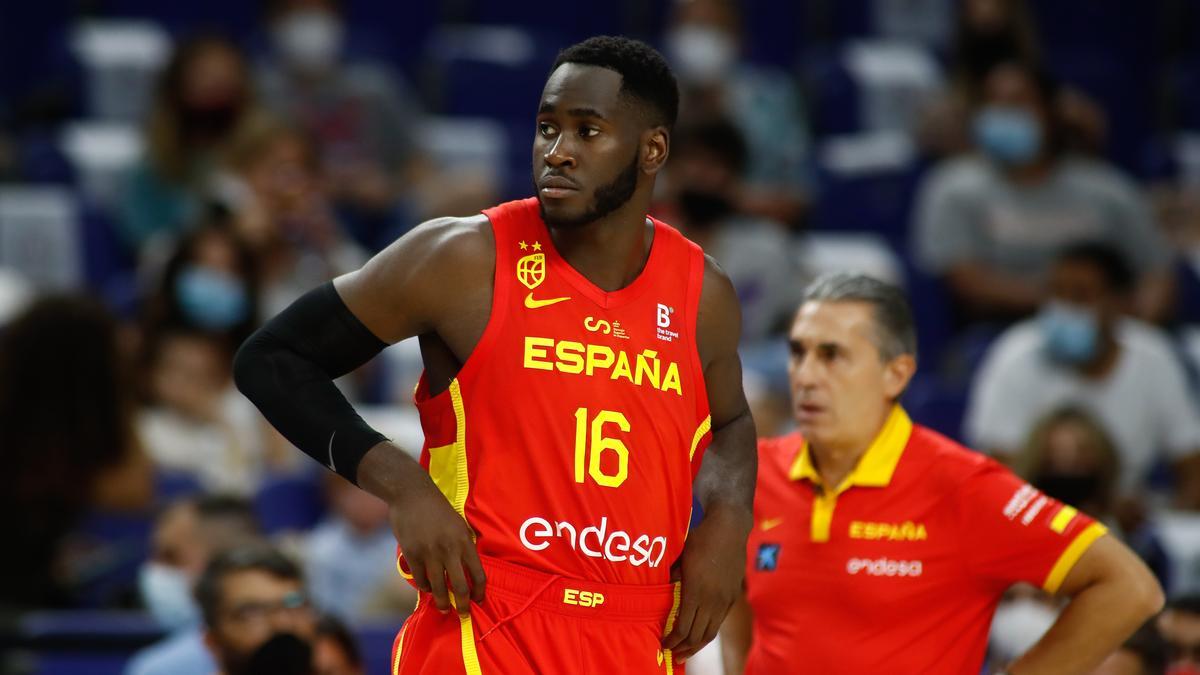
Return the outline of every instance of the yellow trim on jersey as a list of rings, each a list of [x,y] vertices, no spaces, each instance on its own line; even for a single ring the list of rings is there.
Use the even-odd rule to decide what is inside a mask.
[[[880,431],[852,471],[838,488],[839,492],[852,485],[872,487],[884,487],[890,484],[892,476],[912,433],[913,423],[901,406],[895,405]],[[789,480],[809,479],[820,485],[820,477],[811,459],[807,442],[804,443],[789,472]]]
[[[470,615],[460,616],[461,646],[463,658],[463,663],[466,675],[480,675],[482,673],[477,654],[476,649],[473,625]]]
[[[1077,509],[1068,505],[1064,505],[1055,516],[1050,523],[1050,528],[1054,533],[1063,534],[1070,523],[1078,513]]]
[[[464,515],[465,505],[469,489],[469,479],[467,463],[465,434],[466,430],[465,411],[459,382],[456,377],[450,384],[449,390],[456,422],[455,451],[456,462],[455,483],[455,495],[451,502],[455,509],[460,515]]]
[[[822,543],[829,541],[832,518],[839,492],[829,494],[820,494],[815,497],[813,503],[810,527],[810,537],[813,542]]]
[[[700,424],[696,430],[690,447],[689,456],[689,461],[693,458],[699,443],[703,437],[711,428],[711,416],[707,416]]]
[[[403,648],[403,641],[409,622],[406,620],[397,639],[397,644],[392,667],[392,675],[398,675]]]
[[[681,601],[681,583],[677,581],[673,585],[673,603],[667,618],[663,634],[664,638],[670,634],[674,627]],[[673,659],[671,649],[663,649],[661,651],[667,675],[673,675]]]
[[[1076,537],[1064,551],[1052,568],[1043,584],[1043,589],[1052,594],[1057,593],[1063,582],[1078,560],[1095,541],[1107,533],[1107,529],[1099,523],[1093,523]]]
[[[402,557],[397,556],[396,560],[396,564],[397,570],[400,576],[406,580],[412,581],[413,577],[411,574],[406,573],[400,563]]]
[[[429,474],[436,485],[459,514],[463,515],[469,488],[469,480],[465,442],[465,415],[460,386],[458,380],[453,379],[449,388],[456,424],[455,440],[454,444],[430,448]]]
[[[829,541],[832,519],[838,496],[853,486],[872,487],[885,487],[889,485],[902,455],[912,434],[913,423],[901,406],[895,404],[882,428],[855,467],[836,489],[830,490],[823,485],[819,473],[813,463],[807,442],[802,446],[789,471],[788,478],[792,480],[808,480],[815,484],[820,490],[813,502],[810,527],[810,537],[813,542],[820,543]]]

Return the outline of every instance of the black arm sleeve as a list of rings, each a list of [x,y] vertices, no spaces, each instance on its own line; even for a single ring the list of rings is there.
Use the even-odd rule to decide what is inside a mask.
[[[331,281],[304,295],[258,330],[241,347],[234,359],[234,376],[237,387],[292,444],[356,485],[358,463],[372,447],[387,439],[364,422],[334,384],[333,380],[361,366],[387,346],[353,315],[337,293]]]

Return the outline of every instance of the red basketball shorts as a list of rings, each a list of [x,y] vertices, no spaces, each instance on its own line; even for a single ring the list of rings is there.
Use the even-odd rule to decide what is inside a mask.
[[[428,594],[421,593],[414,613],[408,618],[394,642],[392,659],[393,675],[663,675],[682,674],[685,668],[672,662],[670,652],[661,650],[661,641],[677,609],[676,585],[638,586],[596,583],[551,575],[485,557],[482,562],[488,579],[484,604],[472,604],[469,618],[460,618],[456,612],[439,613]]]

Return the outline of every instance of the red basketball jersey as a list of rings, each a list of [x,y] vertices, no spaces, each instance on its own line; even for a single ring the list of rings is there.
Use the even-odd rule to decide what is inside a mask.
[[[495,232],[496,264],[491,316],[480,341],[448,389],[432,397],[424,377],[416,390],[416,401],[426,439],[421,460],[440,489],[474,529],[480,553],[549,573],[610,583],[657,584],[669,582],[669,568],[681,552],[691,513],[693,479],[710,436],[708,404],[696,343],[696,318],[704,270],[702,250],[669,226],[654,219],[653,244],[645,268],[629,286],[606,293],[572,268],[555,250],[535,198],[505,203],[484,212]]]

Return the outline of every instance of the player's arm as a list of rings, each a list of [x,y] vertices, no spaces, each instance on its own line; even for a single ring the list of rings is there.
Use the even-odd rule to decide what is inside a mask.
[[[732,284],[716,264],[707,259],[697,323],[698,348],[703,366],[712,425],[712,438],[693,486],[694,492],[705,512],[701,523],[689,533],[680,562],[681,598],[675,625],[663,643],[681,663],[713,639],[742,588],[745,566],[746,544],[752,524],[753,500],[757,468],[756,433],[742,386],[741,365],[737,350],[740,333],[740,310]]]
[[[1007,670],[1012,675],[1066,675],[1090,673],[1144,622],[1160,610],[1163,604],[1163,592],[1151,572],[1134,553],[1112,536],[1105,535],[1096,540],[1083,554],[1064,579],[1057,594],[1070,597],[1069,603],[1046,635]]]
[[[748,657],[752,639],[753,616],[751,608],[744,594],[740,594],[730,610],[720,630],[720,637],[722,661],[725,675],[740,675],[744,673],[746,661]]]
[[[444,219],[419,226],[373,258],[363,268],[307,293],[256,332],[241,348],[235,360],[236,385],[295,447],[390,504],[394,531],[418,585],[432,593],[439,608],[449,608],[448,577],[459,607],[466,610],[468,595],[464,566],[473,578],[474,597],[481,600],[484,580],[468,527],[437,490],[426,472],[405,452],[366,425],[332,381],[366,363],[389,343],[439,329],[449,312],[447,298],[489,290],[494,248],[485,218],[472,219]]]

